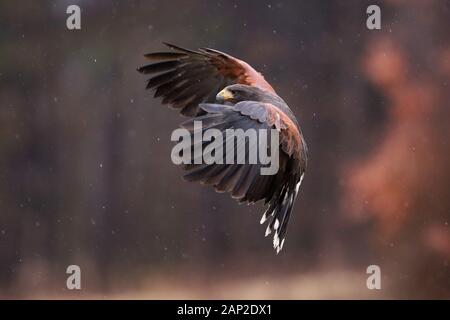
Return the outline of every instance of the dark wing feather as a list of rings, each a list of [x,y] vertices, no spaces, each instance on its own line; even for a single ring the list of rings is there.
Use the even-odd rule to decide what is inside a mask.
[[[245,62],[219,51],[207,48],[203,48],[196,51],[190,50],[165,43],[173,52],[162,52],[148,53],[144,57],[155,62],[138,68],[139,72],[152,75],[147,84],[148,89],[155,88],[155,97],[163,97],[162,102],[179,110],[182,115],[193,116],[205,113],[197,105],[201,103],[214,102],[216,94],[227,85],[239,83],[258,87],[274,93],[273,89],[263,76]]]
[[[274,233],[273,241],[274,247],[279,253],[283,245],[289,219],[297,194],[300,180],[306,168],[306,146],[299,130],[295,123],[272,104],[253,101],[243,101],[231,106],[218,104],[200,104],[200,108],[207,114],[190,119],[181,125],[193,133],[194,121],[202,121],[202,131],[212,128],[218,129],[222,132],[223,138],[222,151],[225,159],[227,153],[225,133],[227,129],[241,129],[245,131],[250,128],[257,129],[277,129],[279,133],[279,171],[274,175],[260,175],[261,164],[249,164],[247,157],[251,149],[260,148],[261,144],[249,145],[248,141],[235,147],[234,151],[235,159],[238,153],[238,149],[246,153],[246,164],[240,164],[218,164],[192,164],[184,166],[187,171],[185,178],[190,181],[199,181],[203,184],[214,186],[216,192],[228,192],[240,202],[253,203],[263,199],[268,206],[260,223],[270,220],[265,235]],[[210,142],[203,142],[203,147],[207,146]]]

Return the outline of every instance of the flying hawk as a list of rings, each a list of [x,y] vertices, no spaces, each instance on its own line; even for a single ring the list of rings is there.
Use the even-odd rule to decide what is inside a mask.
[[[162,103],[167,104],[176,109],[183,115],[191,118],[181,126],[192,129],[194,121],[202,121],[203,129],[216,128],[225,134],[227,129],[276,129],[279,134],[279,169],[275,175],[260,175],[261,164],[243,164],[213,163],[189,164],[183,165],[187,172],[184,177],[189,181],[198,181],[204,184],[213,186],[217,192],[228,192],[240,202],[253,203],[263,199],[267,208],[259,223],[268,223],[265,235],[273,234],[273,245],[277,253],[282,249],[286,234],[287,226],[307,165],[307,147],[297,120],[293,112],[262,75],[245,62],[220,51],[207,48],[202,48],[195,51],[165,43],[172,51],[147,53],[144,57],[154,62],[137,69],[140,73],[152,75],[147,84],[147,89],[155,89],[154,98],[162,97]],[[224,144],[223,152],[227,152]]]

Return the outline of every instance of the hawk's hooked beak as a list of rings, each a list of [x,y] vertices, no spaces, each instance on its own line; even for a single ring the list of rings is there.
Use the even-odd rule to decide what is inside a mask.
[[[226,89],[221,90],[216,96],[216,100],[220,102],[223,102],[234,98],[232,92],[225,88]]]

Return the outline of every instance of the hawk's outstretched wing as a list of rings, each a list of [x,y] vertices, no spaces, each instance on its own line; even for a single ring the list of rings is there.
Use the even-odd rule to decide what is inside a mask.
[[[258,87],[274,93],[274,90],[262,75],[245,62],[217,50],[203,48],[196,51],[186,49],[166,43],[165,44],[174,51],[168,52],[160,52],[145,54],[146,58],[157,62],[138,68],[139,72],[153,75],[148,81],[147,88],[155,88],[154,96],[163,98],[162,103],[170,105],[186,116],[193,116],[205,113],[197,106],[201,103],[214,102],[217,93],[226,86],[239,83]]]
[[[187,171],[184,177],[189,181],[198,181],[204,184],[213,186],[217,192],[228,192],[240,202],[253,203],[264,199],[268,207],[262,218],[261,223],[270,220],[265,234],[274,233],[274,247],[278,252],[282,248],[290,215],[298,192],[298,188],[306,168],[306,145],[295,124],[278,109],[273,104],[254,101],[242,101],[233,105],[211,104],[201,104],[200,108],[207,114],[192,118],[181,125],[193,133],[196,121],[201,121],[203,132],[209,129],[217,129],[222,132],[223,140],[222,152],[219,153],[225,155],[229,152],[226,142],[228,129],[241,129],[245,131],[249,129],[260,130],[267,130],[270,136],[270,129],[276,129],[279,133],[279,143],[276,147],[279,151],[279,164],[277,173],[273,175],[262,175],[260,170],[262,166],[260,163],[254,164],[240,164],[236,161],[229,165],[225,161],[221,164],[189,164],[184,166]],[[252,144],[246,140],[244,145],[235,145],[233,154],[243,153],[247,155],[256,149],[268,147],[258,139],[258,143]],[[204,141],[202,147],[203,151],[212,141]]]

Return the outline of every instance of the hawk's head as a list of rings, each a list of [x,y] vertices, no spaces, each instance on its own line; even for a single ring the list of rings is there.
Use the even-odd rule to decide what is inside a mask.
[[[234,84],[226,87],[217,94],[216,98],[217,102],[222,103],[226,103],[226,102],[230,103],[235,104],[241,101],[259,101],[264,102],[267,98],[267,93],[260,89],[256,87],[247,85],[239,84]]]

